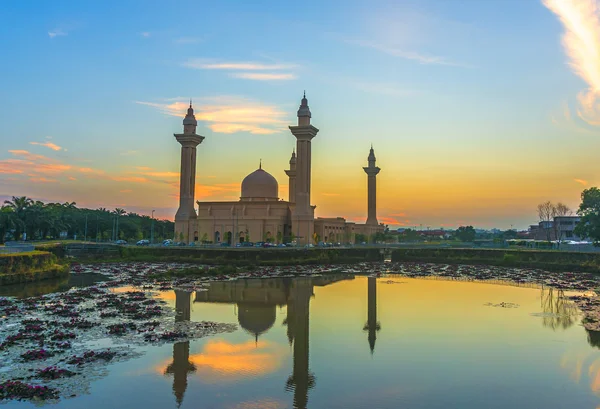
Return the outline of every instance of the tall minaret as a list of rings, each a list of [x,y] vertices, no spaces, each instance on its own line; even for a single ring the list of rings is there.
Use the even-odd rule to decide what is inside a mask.
[[[296,199],[295,194],[296,196],[296,154],[294,148],[291,158],[289,162],[290,166],[290,169],[285,171],[289,178],[289,202],[295,203]]]
[[[311,182],[311,141],[320,130],[310,124],[311,114],[306,96],[304,95],[297,113],[298,119],[298,125],[288,127],[297,140],[296,153],[297,153],[295,199],[295,206],[292,217],[292,231],[300,244],[311,244],[314,230],[314,207],[310,205]]]
[[[363,329],[364,331],[368,331],[368,340],[370,348],[371,354],[375,353],[374,352],[376,339],[377,338],[376,333],[381,330],[381,326],[377,319],[377,281],[376,277],[368,277],[368,319]]]
[[[363,167],[364,171],[368,176],[368,217],[366,223],[368,225],[378,225],[377,217],[376,212],[377,207],[376,202],[376,175],[380,172],[380,168],[376,166],[376,160],[374,152],[372,145],[370,151],[368,158],[368,167]]]
[[[194,113],[191,101],[183,122],[183,134],[173,134],[178,142],[182,145],[181,152],[180,191],[180,201],[179,208],[175,216],[175,240],[180,241],[189,242],[192,237],[193,232],[191,222],[197,218],[195,210],[195,189],[196,167],[196,147],[204,140],[203,136],[196,134],[196,130],[197,122]],[[183,235],[183,240],[180,239]]]

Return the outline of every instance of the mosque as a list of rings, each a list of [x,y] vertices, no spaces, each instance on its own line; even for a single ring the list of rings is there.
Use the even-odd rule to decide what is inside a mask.
[[[365,224],[350,223],[341,217],[327,218],[315,217],[315,205],[311,205],[311,142],[320,130],[311,124],[311,114],[305,94],[297,111],[298,122],[296,126],[288,126],[296,141],[296,146],[289,162],[290,168],[284,171],[289,179],[289,197],[287,201],[279,198],[278,181],[261,166],[242,180],[240,201],[229,201],[195,202],[196,156],[197,147],[205,138],[196,133],[197,122],[191,102],[183,122],[183,134],[173,134],[181,146],[180,196],[179,208],[175,216],[175,240],[188,243],[200,241],[209,241],[234,245],[238,243],[264,241],[278,243],[295,241],[299,245],[315,244],[320,241],[354,243],[358,234],[369,238],[385,229],[377,220],[376,209],[376,176],[380,172],[372,146],[368,156],[368,166],[363,168],[368,177],[368,216]]]

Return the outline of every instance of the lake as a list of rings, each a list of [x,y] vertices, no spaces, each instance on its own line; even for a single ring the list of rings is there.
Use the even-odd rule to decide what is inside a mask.
[[[109,365],[107,375],[91,382],[87,393],[61,401],[48,407],[102,409],[113,407],[233,409],[334,408],[542,408],[600,408],[600,337],[582,328],[580,312],[562,291],[530,284],[518,286],[499,281],[485,282],[406,277],[398,275],[374,277],[335,274],[312,277],[239,280],[212,283],[207,291],[192,292],[181,290],[158,292],[157,297],[177,309],[176,321],[212,321],[237,324],[237,331],[184,342],[137,348],[144,353],[141,357]],[[5,407],[34,407],[33,403],[9,401]]]

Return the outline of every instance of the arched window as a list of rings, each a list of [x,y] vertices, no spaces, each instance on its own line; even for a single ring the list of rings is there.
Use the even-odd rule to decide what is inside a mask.
[[[215,240],[214,238],[215,243],[219,243],[221,240],[221,235],[219,231],[216,231],[214,235],[215,235]]]

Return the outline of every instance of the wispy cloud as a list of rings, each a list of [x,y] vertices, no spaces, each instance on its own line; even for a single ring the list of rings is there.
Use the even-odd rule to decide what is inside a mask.
[[[29,180],[34,183],[54,183],[59,182],[55,179],[53,179],[42,177],[31,177]]]
[[[197,120],[208,122],[210,129],[215,132],[223,133],[248,132],[254,134],[271,134],[280,132],[286,128],[286,119],[287,114],[275,106],[239,97],[222,96],[222,97],[195,99],[199,104],[194,106]],[[167,114],[180,117],[185,115],[189,102],[181,100],[176,102],[162,103],[136,101],[136,103],[156,108]]]
[[[140,35],[145,38],[147,38],[151,36],[151,33],[149,32],[141,32]]]
[[[58,36],[66,36],[69,34],[66,32],[59,28],[57,28],[50,31],[48,31],[48,36],[52,39]]]
[[[588,88],[578,94],[579,109],[578,114],[581,119],[592,125],[600,125],[600,18],[599,11],[600,7],[597,0],[541,0],[545,6],[558,16],[565,30],[563,35],[562,42],[565,52],[569,59],[569,64],[574,73],[586,82]]]
[[[297,66],[290,64],[267,64],[255,62],[219,62],[203,59],[191,59],[183,64],[183,66],[196,69],[215,70],[230,70],[267,71],[291,69]]]
[[[78,171],[82,173],[88,174],[101,175],[105,174],[105,171],[97,169],[95,169],[87,167],[80,167],[82,168],[78,168]]]
[[[120,182],[141,183],[148,183],[148,179],[143,177],[135,176],[114,176],[110,178],[114,181]]]
[[[63,148],[51,142],[43,142],[45,143],[39,142],[30,142],[31,145],[36,145],[46,147],[55,151],[65,150]]]
[[[176,44],[194,44],[202,42],[203,40],[202,38],[194,37],[179,37],[181,38],[176,38],[173,42]]]
[[[136,150],[129,150],[120,153],[121,156],[131,156],[136,155],[140,152]]]
[[[345,42],[363,47],[369,48],[392,56],[415,61],[421,64],[430,64],[452,66],[467,68],[472,68],[471,66],[464,64],[451,61],[442,56],[430,55],[408,50],[381,43],[361,40],[350,39],[346,39]]]
[[[279,74],[275,73],[253,73],[235,73],[231,74],[231,77],[243,79],[247,79],[263,81],[284,80],[291,80],[296,79],[296,75],[289,73],[283,73]]]
[[[576,182],[583,185],[583,186],[587,186],[588,185],[588,181],[581,179],[580,179],[574,178],[576,179],[572,179]]]
[[[238,71],[229,75],[232,77],[243,79],[263,81],[284,80],[291,80],[296,78],[295,74],[289,71],[297,67],[296,65],[292,64],[277,63],[243,62],[218,61],[202,59],[191,59],[182,64],[183,66],[194,69],[211,70]],[[280,72],[284,70],[288,72]]]

